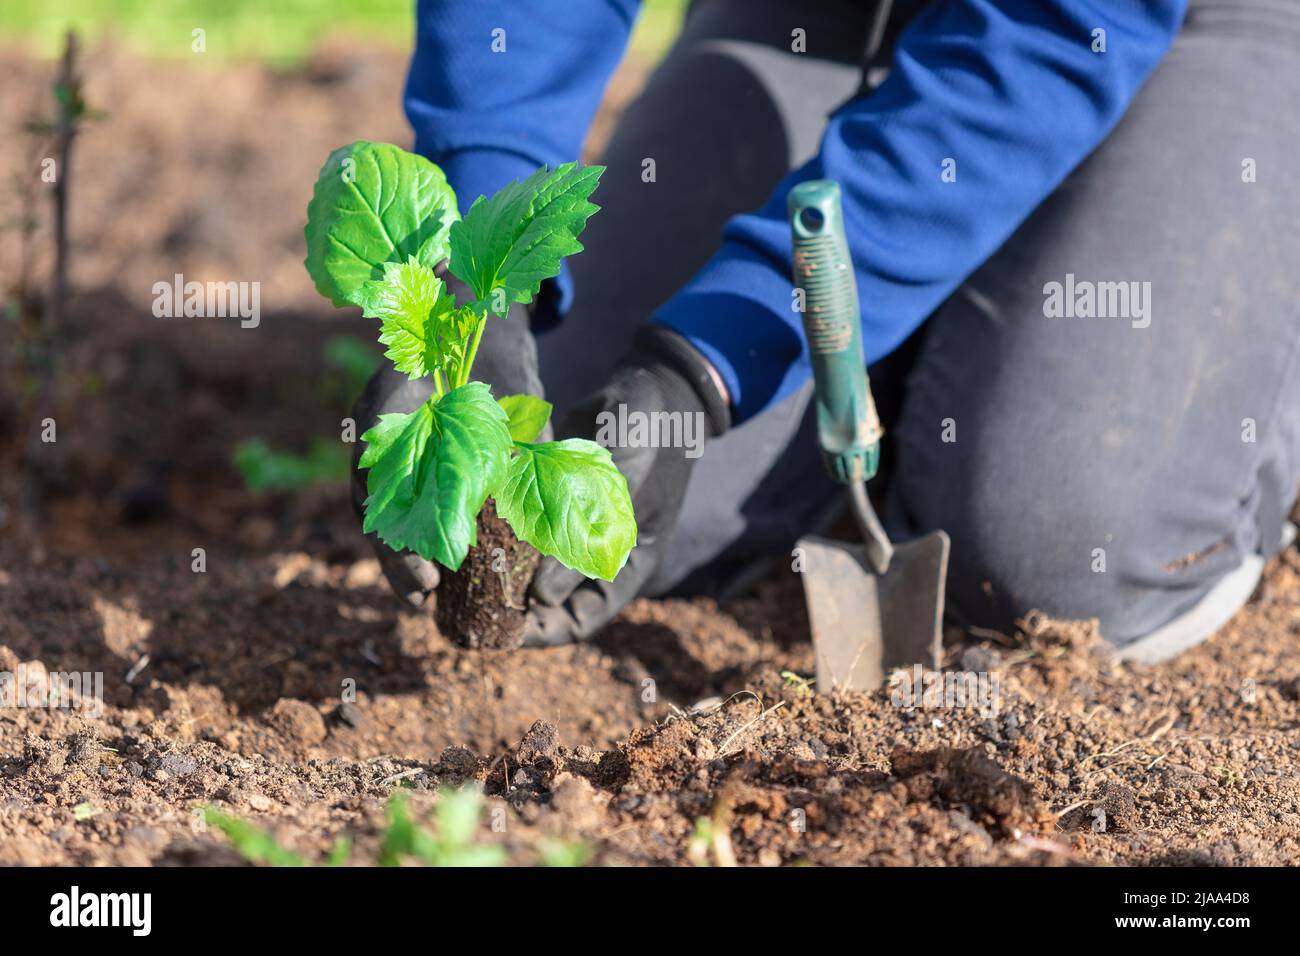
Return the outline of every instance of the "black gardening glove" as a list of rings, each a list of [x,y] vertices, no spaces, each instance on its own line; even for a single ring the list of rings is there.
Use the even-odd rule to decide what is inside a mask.
[[[534,579],[524,642],[527,646],[546,646],[590,638],[649,584],[662,563],[683,502],[693,461],[682,447],[627,447],[608,445],[614,462],[627,479],[638,528],[637,545],[613,582],[588,579],[551,558],[544,558]],[[662,326],[647,326],[638,333],[635,350],[622,361],[607,384],[568,413],[556,429],[558,438],[598,438],[597,416],[602,412],[627,415],[671,412],[700,416],[704,439],[719,436],[730,424],[729,408],[711,366],[684,338]]]
[[[528,308],[515,303],[505,319],[489,315],[475,360],[472,375],[474,380],[487,383],[496,397],[525,393],[539,397],[543,395],[538,369],[537,349],[529,325]],[[432,376],[412,381],[385,362],[369,382],[353,408],[358,437],[375,424],[381,414],[412,412],[435,392]],[[411,606],[420,606],[439,583],[439,566],[411,552],[396,553],[372,533],[367,535],[394,592]],[[353,505],[358,518],[363,518],[367,472],[358,469],[357,464],[366,446],[358,438],[353,451],[351,485]],[[472,298],[458,279],[447,275],[446,281],[462,303]],[[550,440],[545,432],[539,440]]]

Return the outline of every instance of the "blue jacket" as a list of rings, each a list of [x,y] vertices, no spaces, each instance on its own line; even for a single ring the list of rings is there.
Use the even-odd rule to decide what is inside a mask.
[[[784,197],[792,184],[810,178],[835,178],[843,187],[845,218],[859,286],[867,363],[891,352],[1006,239],[1025,218],[1112,129],[1179,30],[1187,0],[943,0],[924,7],[899,36],[889,76],[871,96],[850,102],[830,118],[818,156],[782,180],[765,207],[729,221],[716,256],[652,318],[684,333],[714,363],[730,390],[736,422],[758,413],[798,388],[811,375],[799,315],[792,309],[790,247]],[[576,158],[609,76],[621,58],[639,0],[419,0],[417,44],[404,99],[419,151],[443,166],[463,205],[537,169]],[[491,51],[495,29],[503,29],[509,56]],[[1093,32],[1105,29],[1105,52],[1094,52]],[[955,160],[955,178],[942,176],[946,160]],[[564,277],[560,307],[570,297]]]

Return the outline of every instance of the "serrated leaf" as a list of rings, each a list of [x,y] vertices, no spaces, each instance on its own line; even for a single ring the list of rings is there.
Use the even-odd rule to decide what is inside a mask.
[[[509,523],[517,536],[545,554],[591,578],[613,580],[636,543],[637,528],[626,480],[614,464],[608,450],[586,439],[570,439],[540,444],[515,443],[519,453],[511,460],[506,484],[494,494],[498,514]]]
[[[506,413],[493,399],[487,385],[473,381],[437,399],[431,399],[408,415],[388,414],[362,436],[368,446],[359,461],[359,467],[369,469],[363,531],[374,532],[394,550],[409,550],[457,571],[469,548],[476,543],[475,519],[489,493],[504,481],[511,447]]]
[[[553,408],[552,404],[544,400],[527,394],[503,396],[498,402],[508,415],[508,425],[512,439],[517,442],[534,442],[549,421]]]
[[[411,259],[404,263],[384,263],[382,277],[367,281],[354,297],[366,317],[381,319],[380,343],[389,347],[384,356],[393,362],[395,368],[412,379],[421,378],[446,365],[450,358],[458,358],[464,347],[464,334],[458,335],[451,315],[456,309],[455,299],[430,267]]]
[[[432,269],[448,254],[450,225],[459,218],[456,199],[441,169],[426,159],[389,144],[358,141],[333,151],[320,171],[309,206],[305,233],[308,253],[305,263],[318,291],[337,306],[352,304],[364,283],[381,275],[384,263],[402,263],[413,257],[419,263]]]
[[[580,167],[571,162],[551,171],[543,168],[522,181],[512,182],[489,199],[479,197],[462,220],[450,227],[450,270],[470,286],[478,307],[504,317],[512,302],[528,303],[536,295],[543,280],[558,275],[562,258],[583,250],[577,239],[587,220],[599,207],[588,200],[605,168],[600,166]]]

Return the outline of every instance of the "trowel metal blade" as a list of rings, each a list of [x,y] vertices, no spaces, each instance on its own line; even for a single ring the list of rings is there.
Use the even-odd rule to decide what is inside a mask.
[[[887,574],[879,576],[873,572],[865,546],[819,537],[807,537],[798,541],[804,560],[803,580],[813,637],[818,690],[826,693],[835,687],[870,691],[878,688],[890,669],[921,663],[932,668],[938,665],[942,644],[941,629],[950,541],[945,532],[939,530],[897,546]]]

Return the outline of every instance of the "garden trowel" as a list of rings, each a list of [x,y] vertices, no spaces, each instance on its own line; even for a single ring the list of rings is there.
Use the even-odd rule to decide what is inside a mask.
[[[830,477],[846,487],[850,509],[866,541],[862,546],[810,535],[797,542],[803,559],[803,579],[814,644],[818,690],[828,693],[833,687],[874,690],[892,668],[917,664],[938,667],[949,539],[941,529],[897,546],[890,541],[867,495],[866,482],[877,473],[882,431],[865,369],[856,283],[844,232],[839,185],[829,180],[816,180],[799,184],[789,192],[788,205],[792,233],[796,303],[802,302],[802,316],[813,369],[818,442]]]

